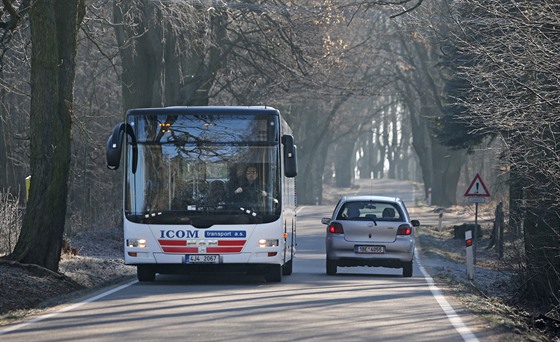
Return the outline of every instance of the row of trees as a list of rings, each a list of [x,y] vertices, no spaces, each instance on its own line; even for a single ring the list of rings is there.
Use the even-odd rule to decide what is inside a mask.
[[[323,180],[333,179],[338,186],[348,186],[353,177],[389,177],[421,180],[437,205],[455,204],[470,152],[490,141],[502,148],[501,161],[511,167],[511,218],[524,233],[527,256],[527,286],[537,294],[545,291],[549,302],[557,301],[560,268],[558,260],[556,121],[558,106],[557,22],[558,6],[550,0],[519,4],[508,1],[486,2],[477,0],[418,2],[398,1],[402,7],[391,7],[384,1],[234,1],[206,3],[197,1],[107,0],[74,1],[7,1],[1,14],[0,107],[0,188],[21,193],[26,175],[33,175],[21,236],[10,258],[57,269],[62,235],[85,225],[116,226],[120,219],[120,183],[104,168],[104,146],[112,124],[121,121],[126,108],[176,105],[263,104],[279,107],[293,127],[299,150],[298,200],[301,204],[321,201]],[[486,179],[494,179],[496,169],[489,169]],[[546,216],[539,215],[542,204],[548,208]]]
[[[559,84],[560,66],[559,22],[560,4],[554,1],[509,1],[459,0],[427,3],[409,15],[413,18],[403,24],[413,33],[401,41],[401,47],[392,51],[409,51],[402,55],[407,67],[399,69],[407,83],[396,88],[404,91],[402,97],[412,121],[415,151],[419,156],[425,184],[435,184],[436,180],[444,180],[445,185],[456,184],[468,154],[484,146],[497,149],[495,169],[484,177],[495,180],[495,188],[501,187],[500,181],[507,180],[510,239],[520,238],[523,248],[524,257],[520,271],[520,289],[534,299],[552,304],[555,312],[560,301],[560,247],[559,190],[558,127],[560,88]],[[437,203],[445,204],[453,200],[454,194],[432,185]],[[430,159],[434,172],[428,172]]]
[[[523,232],[524,249],[527,261],[522,272],[526,288],[533,297],[558,305],[560,301],[560,201],[560,160],[559,156],[560,108],[560,34],[560,4],[555,1],[496,1],[492,2],[474,0],[458,2],[453,13],[459,24],[452,37],[454,44],[453,56],[456,67],[455,82],[459,87],[448,92],[455,101],[451,113],[451,121],[466,128],[465,132],[474,133],[464,138],[472,145],[479,141],[468,138],[484,136],[493,137],[500,140],[504,147],[500,158],[509,170],[510,199],[509,204],[511,233]]]

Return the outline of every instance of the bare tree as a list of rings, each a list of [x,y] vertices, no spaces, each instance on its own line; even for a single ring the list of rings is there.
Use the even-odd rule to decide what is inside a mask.
[[[212,7],[187,2],[183,3],[169,4],[150,1],[123,1],[117,3],[115,10],[118,26],[116,30],[123,62],[123,108],[171,105],[193,105],[220,104],[270,104],[281,108],[288,103],[289,93],[297,94],[305,87],[315,87],[317,65],[335,57],[318,58],[323,54],[323,37],[317,34],[320,27],[316,22],[319,15],[292,2],[288,8],[282,2],[256,1],[252,3],[230,3]],[[295,110],[286,109],[287,119],[294,125]],[[126,25],[133,22],[137,25]]]
[[[533,298],[555,305],[559,303],[560,275],[560,230],[560,186],[557,181],[560,176],[558,133],[560,128],[558,99],[560,95],[558,76],[560,72],[560,63],[557,57],[560,53],[559,25],[560,5],[555,1],[512,2],[506,1],[491,2],[471,0],[457,2],[457,18],[462,27],[457,38],[460,53],[471,58],[472,62],[461,67],[462,75],[470,85],[470,90],[459,103],[469,109],[463,119],[483,123],[478,127],[471,130],[481,133],[499,135],[505,146],[503,157],[509,164],[511,188],[510,216],[518,219],[523,225],[526,261],[524,273],[524,287]]]
[[[262,97],[266,90],[285,91],[290,88],[289,80],[304,74],[308,66],[294,30],[301,22],[292,19],[292,14],[277,3],[229,4],[214,6],[185,2],[171,3],[141,0],[133,1],[117,1],[115,6],[116,34],[120,46],[123,63],[123,90],[124,108],[168,105],[207,105],[212,98],[228,93],[225,99],[232,99],[239,103],[255,102],[255,98]]]
[[[23,227],[14,250],[8,257],[13,260],[40,265],[52,270],[58,270],[66,213],[67,185],[70,160],[70,142],[71,120],[73,105],[73,89],[75,73],[75,62],[78,27],[84,15],[84,2],[79,0],[74,1],[52,2],[38,0],[32,2],[29,13],[32,41],[31,82],[31,113],[30,120],[31,182],[29,202],[23,220]]]
[[[399,28],[395,30],[395,39],[389,45],[395,56],[395,72],[399,78],[398,88],[402,102],[409,114],[411,131],[413,138],[412,144],[419,157],[419,162],[421,167],[426,195],[431,188],[432,204],[446,206],[457,203],[457,187],[462,167],[466,159],[466,150],[452,148],[440,142],[434,130],[437,118],[442,116],[446,109],[444,89],[447,81],[446,72],[441,66],[446,57],[442,52],[441,46],[446,42],[447,22],[440,19],[449,17],[445,6],[437,3],[430,3],[411,14],[411,18],[400,18]],[[439,18],[435,20],[429,18]]]
[[[72,224],[97,219],[104,210],[101,204],[114,199],[108,185],[104,184],[103,173],[92,172],[101,164],[103,140],[98,133],[106,121],[121,117],[122,110],[131,107],[182,104],[233,103],[269,103],[288,108],[293,98],[301,97],[302,91],[329,99],[333,93],[342,99],[352,93],[362,97],[374,93],[380,84],[364,56],[374,60],[378,50],[366,30],[349,41],[340,40],[336,34],[326,35],[326,27],[333,33],[349,24],[359,26],[357,14],[366,13],[361,23],[374,16],[373,5],[388,4],[380,2],[354,2],[341,5],[334,1],[310,1],[305,4],[279,1],[233,2],[204,6],[199,2],[137,1],[115,2],[114,20],[110,20],[100,11],[110,3],[100,0],[83,26],[81,37],[88,41],[81,52],[87,62],[78,68],[79,107],[75,108],[71,157],[69,175],[70,196],[68,210],[56,211],[58,218],[53,226],[61,226],[61,217],[72,217]],[[6,168],[12,168],[16,155],[26,167],[26,140],[14,142],[13,138],[26,138],[26,130],[2,125],[12,135],[4,135]],[[353,121],[342,117],[344,113],[369,115],[361,111],[332,111],[338,107],[335,100],[333,108],[324,107],[318,111],[314,122],[324,122],[330,125]],[[28,8],[25,1],[12,1],[14,11],[3,11],[6,32],[13,33],[11,23],[22,23],[21,19]],[[309,164],[313,170],[314,187],[319,189],[325,158],[316,158],[313,150]],[[116,28],[122,63],[117,60],[106,33],[107,26]],[[121,74],[123,101],[119,104],[115,80]],[[329,144],[320,144],[321,155],[326,155]],[[364,117],[352,118],[365,128]],[[13,173],[22,180],[26,173],[18,170]],[[64,178],[65,159],[58,164]],[[339,13],[344,13],[346,22],[337,22]],[[21,111],[5,110],[12,115],[20,115]],[[343,62],[348,66],[359,65],[359,68],[341,67]],[[6,123],[18,124],[22,121],[5,120]],[[23,44],[21,57],[26,58]],[[12,37],[3,43],[14,42]],[[333,113],[331,117],[325,117],[325,113]],[[62,200],[55,205],[67,204]],[[54,239],[58,239],[58,227]],[[361,73],[363,77],[352,77]]]
[[[306,88],[310,95],[305,97],[306,105],[299,118],[298,125],[306,121],[305,115],[312,122],[310,131],[304,131],[299,134],[305,136],[303,148],[308,150],[301,153],[303,161],[299,178],[305,185],[307,191],[299,191],[304,195],[303,203],[313,203],[322,197],[319,181],[318,187],[311,185],[322,178],[324,170],[314,168],[318,165],[323,165],[328,161],[326,167],[335,171],[335,185],[345,187],[350,185],[354,175],[354,167],[359,164],[362,170],[373,167],[364,163],[374,162],[370,154],[364,154],[364,158],[357,160],[356,152],[363,153],[361,143],[380,146],[367,138],[374,127],[374,122],[383,122],[382,115],[391,105],[387,103],[392,101],[388,95],[391,91],[391,84],[396,79],[387,73],[389,69],[383,66],[391,63],[383,46],[385,42],[388,16],[382,11],[376,12],[349,12],[343,7],[334,7],[326,18],[322,32],[324,36],[323,49],[330,58],[314,75],[315,86]],[[385,149],[380,149],[380,159],[385,159]],[[383,164],[382,160],[376,160],[376,164]],[[315,103],[316,109],[308,108]],[[337,152],[327,154],[328,150]],[[327,171],[327,178],[331,178]]]

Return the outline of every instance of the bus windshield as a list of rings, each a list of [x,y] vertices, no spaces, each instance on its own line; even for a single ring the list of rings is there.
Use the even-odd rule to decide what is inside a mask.
[[[280,214],[280,174],[279,119],[277,115],[265,114],[200,114],[182,114],[178,112],[167,114],[143,112],[127,116],[127,122],[134,132],[135,142],[127,141],[127,168],[125,186],[125,215],[128,220],[138,223],[167,224],[189,224],[199,228],[207,228],[217,224],[239,224],[271,222],[278,219]],[[132,168],[132,148],[137,148],[137,168]]]

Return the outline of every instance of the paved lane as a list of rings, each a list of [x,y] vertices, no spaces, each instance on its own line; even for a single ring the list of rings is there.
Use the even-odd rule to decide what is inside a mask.
[[[329,216],[332,211],[332,207],[312,206],[300,208],[298,227],[298,253],[292,276],[285,277],[282,283],[264,283],[261,278],[232,274],[193,276],[158,276],[155,283],[134,283],[94,301],[71,306],[63,306],[63,312],[57,312],[26,325],[0,327],[0,339],[8,341],[98,341],[132,340],[145,341],[165,340],[230,341],[463,341],[472,335],[461,335],[455,328],[437,300],[416,262],[412,278],[402,278],[400,269],[366,268],[341,268],[336,276],[325,275],[324,228],[319,218]]]

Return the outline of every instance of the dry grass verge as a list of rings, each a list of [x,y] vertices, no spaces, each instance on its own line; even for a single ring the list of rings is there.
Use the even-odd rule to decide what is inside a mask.
[[[0,260],[0,272],[1,276],[0,287],[0,326],[36,313],[41,310],[86,294],[87,292],[132,278],[136,273],[136,268],[124,265],[122,258],[122,232],[108,231],[84,231],[77,234],[70,242],[72,249],[76,250],[78,255],[64,254],[61,259],[60,266],[60,272],[53,272],[34,265],[24,265],[12,261]]]
[[[479,241],[476,251],[476,263],[474,269],[474,280],[468,280],[466,269],[466,260],[465,243],[463,239],[453,239],[453,226],[444,226],[440,232],[434,226],[424,226],[417,230],[418,246],[422,256],[422,262],[436,282],[445,288],[445,292],[470,311],[485,321],[489,328],[502,332],[496,337],[496,341],[560,341],[560,325],[555,314],[545,309],[535,307],[530,303],[523,302],[523,297],[515,277],[518,257],[514,252],[517,248],[512,245],[506,246],[504,256],[501,261],[495,249],[486,249],[491,231],[489,226],[483,226],[483,237]]]

